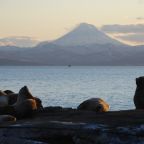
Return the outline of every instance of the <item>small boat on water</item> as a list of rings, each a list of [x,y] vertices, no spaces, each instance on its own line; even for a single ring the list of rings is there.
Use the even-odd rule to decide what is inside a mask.
[[[68,67],[71,67],[71,65],[68,65]]]

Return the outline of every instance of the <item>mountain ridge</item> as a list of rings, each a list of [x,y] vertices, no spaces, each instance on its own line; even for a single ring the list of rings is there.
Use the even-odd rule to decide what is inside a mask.
[[[111,38],[101,31],[97,29],[94,25],[85,23],[82,23],[80,24],[72,30],[61,37],[51,42],[58,45],[67,46],[74,46],[78,45],[78,46],[82,45],[95,44],[106,44],[110,43],[118,45],[125,45],[117,40]]]
[[[144,46],[132,46],[126,45],[122,43],[122,44],[108,37],[95,28],[95,26],[87,24],[82,24],[67,34],[61,37],[61,38],[54,41],[42,43],[33,48],[26,48],[28,49],[22,48],[20,49],[14,46],[12,51],[11,47],[6,47],[0,48],[0,59],[4,59],[3,60],[5,64],[16,65],[53,65],[57,66],[72,65],[81,66],[79,65],[86,66],[90,66],[94,65],[95,66],[99,65],[97,66],[127,65],[144,65],[144,61],[143,57],[144,53]],[[74,40],[72,41],[77,40],[73,45],[73,42],[72,43],[71,45],[67,45],[70,41],[71,39]],[[62,41],[67,42],[67,39],[69,40],[68,43],[62,45],[60,44]],[[103,38],[100,43],[99,39],[105,37]],[[89,38],[90,40],[89,44],[88,42],[87,44],[87,38],[89,42]],[[14,62],[10,64],[10,60]],[[69,38],[69,34],[72,37],[72,38]],[[78,37],[76,37],[76,34],[78,34]],[[1,66],[4,63],[0,63]],[[68,38],[65,38],[67,36],[68,34]],[[92,38],[93,36],[94,34],[94,38]],[[90,33],[87,35],[85,34]],[[90,34],[90,39],[89,37]]]

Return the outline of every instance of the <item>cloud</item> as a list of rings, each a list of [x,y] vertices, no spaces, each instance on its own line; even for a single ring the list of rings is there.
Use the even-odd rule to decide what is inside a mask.
[[[144,43],[144,34],[128,34],[124,35],[118,35],[115,37],[124,41],[128,41],[134,43],[140,44]]]
[[[32,47],[36,46],[39,42],[39,41],[30,37],[25,36],[21,36],[17,37],[19,36],[15,36],[13,37],[9,37],[0,39],[0,46],[7,46],[8,45],[22,47]]]
[[[116,24],[112,25],[106,25],[102,26],[101,30],[107,33],[144,33],[144,24],[135,24],[137,25],[132,24],[128,25],[123,25]]]
[[[144,17],[138,17],[135,19],[140,20],[144,20]]]
[[[128,44],[137,45],[139,45],[144,44],[144,24],[135,24],[125,25],[115,24],[113,25],[105,25],[101,27],[101,30],[114,38],[116,38],[116,39],[124,42]],[[139,17],[136,19],[140,20],[144,20],[144,17]]]

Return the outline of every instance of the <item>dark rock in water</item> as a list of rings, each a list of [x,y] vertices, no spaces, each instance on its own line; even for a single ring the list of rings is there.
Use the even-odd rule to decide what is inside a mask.
[[[89,99],[83,102],[79,105],[77,109],[80,110],[92,111],[99,112],[105,112],[109,110],[109,105],[103,100],[99,98],[92,98],[90,99]]]
[[[10,90],[5,90],[4,92],[7,94],[14,94],[14,92]]]
[[[144,77],[138,77],[140,78],[136,78],[136,84],[137,86],[134,97],[134,102],[136,109],[144,109]]]
[[[8,95],[6,93],[0,90],[0,96]]]

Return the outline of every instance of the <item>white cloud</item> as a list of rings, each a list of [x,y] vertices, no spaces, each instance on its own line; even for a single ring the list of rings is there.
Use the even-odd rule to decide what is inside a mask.
[[[139,44],[144,43],[144,34],[125,34],[127,35],[122,35],[116,36],[116,38],[126,41],[137,43],[141,43]]]
[[[102,26],[101,30],[108,34],[112,35],[114,39],[115,38],[119,40],[133,45],[137,45],[144,44],[144,24],[137,24],[123,25],[116,24],[112,25],[106,25]],[[143,20],[144,20],[144,18],[143,17],[139,17],[136,19]]]
[[[138,17],[135,19],[140,20],[144,20],[144,17]]]
[[[139,24],[133,25],[135,24],[127,25],[123,25],[116,24],[112,25],[106,25],[102,26],[101,30],[107,33],[144,33],[144,24]]]

